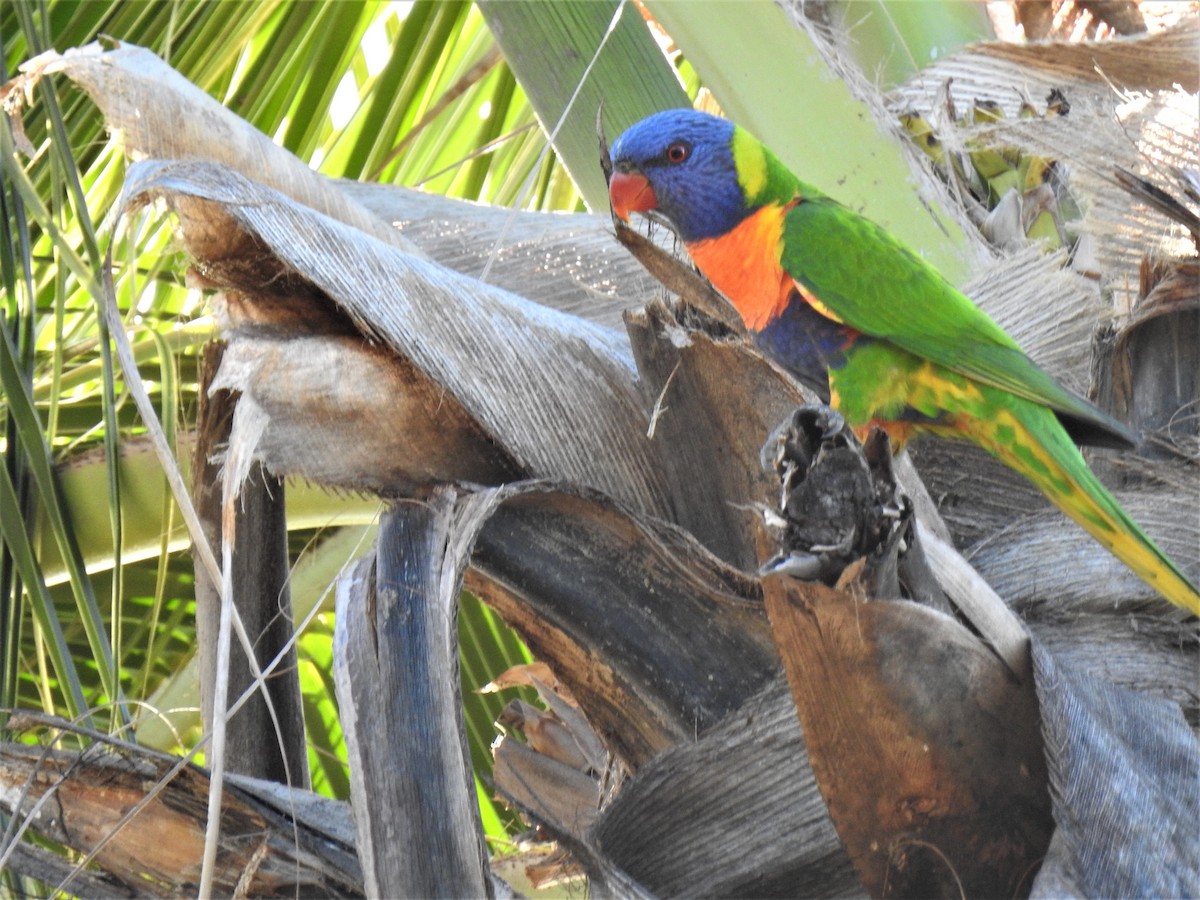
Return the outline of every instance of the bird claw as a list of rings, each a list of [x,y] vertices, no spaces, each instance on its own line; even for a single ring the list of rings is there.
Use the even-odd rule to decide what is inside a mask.
[[[785,575],[808,581],[817,580],[824,574],[825,562],[821,557],[812,554],[802,553],[791,553],[786,556],[776,557],[760,567],[758,573],[760,577],[772,575]]]
[[[827,554],[831,554],[843,557],[849,554],[853,546],[857,533],[857,528],[852,528],[836,544],[812,545],[809,549],[814,553]]]

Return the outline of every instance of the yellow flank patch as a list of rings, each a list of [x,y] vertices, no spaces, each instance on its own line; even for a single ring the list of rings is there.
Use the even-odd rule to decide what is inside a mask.
[[[763,145],[741,127],[735,127],[732,142],[732,152],[737,172],[739,183],[748,199],[753,203],[766,185],[768,175],[766,158]]]
[[[1168,600],[1200,616],[1200,592],[1137,525],[1090,470],[1051,410],[989,385],[979,383],[886,343],[867,341],[850,349],[845,366],[830,371],[831,403],[862,438],[872,425],[881,425],[897,445],[919,431],[973,442],[1030,480],[1055,505]]]
[[[767,205],[747,217],[733,229],[720,237],[691,242],[685,246],[696,265],[718,290],[734,304],[749,330],[760,331],[784,309],[795,283],[783,270],[780,260],[780,243],[784,217],[789,207]]]
[[[844,324],[843,320],[825,305],[809,290],[796,281],[795,287],[803,299],[813,308],[824,317],[840,324]]]

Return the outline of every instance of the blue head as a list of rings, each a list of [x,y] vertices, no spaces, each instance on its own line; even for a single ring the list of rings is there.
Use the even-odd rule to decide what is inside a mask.
[[[735,135],[750,137],[726,120],[691,109],[671,109],[641,120],[618,137],[611,148],[614,170],[609,186],[611,203],[616,214],[627,221],[631,212],[657,210],[671,221],[685,242],[723,235],[740,222],[753,210],[739,180],[739,170],[735,162]]]

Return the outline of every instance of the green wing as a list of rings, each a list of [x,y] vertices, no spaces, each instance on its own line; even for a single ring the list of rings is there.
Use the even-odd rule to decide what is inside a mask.
[[[975,379],[1044,405],[1058,412],[1074,435],[1082,441],[1131,445],[1135,442],[1127,428],[1058,384],[1034,363],[996,323],[933,268],[885,230],[828,197],[820,195],[800,201],[786,216],[781,261],[785,270],[844,323],[869,336],[883,339],[913,354]]]

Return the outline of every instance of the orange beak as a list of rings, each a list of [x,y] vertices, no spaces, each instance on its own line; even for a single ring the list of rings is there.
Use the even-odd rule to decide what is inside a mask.
[[[645,212],[657,208],[657,199],[654,191],[645,176],[638,172],[626,173],[617,171],[613,174],[609,183],[610,200],[614,213],[627,223],[632,212]]]

